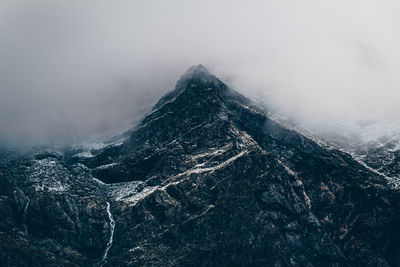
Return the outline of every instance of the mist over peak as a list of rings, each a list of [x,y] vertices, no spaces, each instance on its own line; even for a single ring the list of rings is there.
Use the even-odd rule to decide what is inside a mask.
[[[199,65],[194,65],[189,68],[184,74],[182,77],[183,78],[197,76],[203,76],[210,75],[208,71],[202,64],[197,64]]]
[[[162,95],[173,88],[177,79],[191,65],[200,63],[246,96],[258,99],[267,106],[307,127],[319,127],[330,121],[340,122],[351,116],[356,121],[380,122],[387,119],[398,123],[399,103],[400,38],[397,33],[400,20],[396,12],[400,5],[395,1],[338,1],[327,3],[311,0],[300,3],[293,1],[284,2],[204,1],[200,3],[188,3],[181,1],[147,1],[123,2],[118,5],[96,1],[60,3],[41,0],[35,2],[6,0],[0,3],[0,101],[0,139],[2,143],[67,143],[83,141],[96,135],[105,136],[128,129],[148,111]]]

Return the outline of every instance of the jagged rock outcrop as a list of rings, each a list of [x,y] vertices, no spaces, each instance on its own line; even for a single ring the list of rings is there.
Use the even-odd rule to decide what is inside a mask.
[[[313,266],[396,266],[400,259],[400,193],[389,186],[384,178],[366,168],[349,155],[324,144],[316,142],[276,122],[264,111],[226,85],[200,65],[191,68],[179,80],[175,89],[161,99],[124,142],[97,149],[95,153],[71,152],[60,154],[49,152],[3,162],[1,170],[1,214],[4,219],[0,224],[2,242],[0,258],[8,266],[62,264],[71,265],[103,264],[113,266]],[[24,211],[29,196],[28,216]]]

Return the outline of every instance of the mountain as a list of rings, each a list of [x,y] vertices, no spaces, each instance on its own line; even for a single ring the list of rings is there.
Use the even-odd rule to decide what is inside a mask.
[[[152,110],[130,133],[129,137],[123,141],[93,148],[78,148],[61,152],[47,150],[1,161],[0,172],[1,193],[0,260],[6,266],[98,265],[103,266],[376,266],[397,266],[400,259],[400,193],[389,185],[385,178],[361,164],[350,155],[285,127],[248,99],[230,88],[199,64],[191,68],[180,78],[175,89],[162,97]]]
[[[327,141],[336,147],[351,154],[355,158],[367,166],[367,167],[385,177],[394,188],[400,189],[400,124],[398,120],[385,120],[361,121],[350,118],[347,119],[342,119],[340,122],[332,123],[336,127],[321,127],[308,129],[314,136],[318,136],[319,139]]]

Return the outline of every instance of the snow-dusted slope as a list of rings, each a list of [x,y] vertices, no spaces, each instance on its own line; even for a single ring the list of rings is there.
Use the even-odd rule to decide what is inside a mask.
[[[389,180],[391,185],[395,188],[400,188],[400,120],[386,120],[362,121],[355,119],[348,118],[335,122],[333,121],[323,127],[318,127],[307,125],[303,126],[318,138],[320,138],[349,153],[356,159],[383,176]]]
[[[53,151],[45,151],[0,161],[0,264],[7,266],[88,266],[97,264],[115,266],[385,266],[398,264],[400,258],[398,226],[400,222],[400,192],[389,187],[384,177],[359,163],[348,154],[284,126],[250,101],[231,89],[201,66],[194,66],[180,79],[175,89],[160,100],[151,113],[146,116],[123,142],[80,147],[58,153]]]

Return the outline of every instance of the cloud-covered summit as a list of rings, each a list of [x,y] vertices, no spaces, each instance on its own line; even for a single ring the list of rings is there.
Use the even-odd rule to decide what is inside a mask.
[[[397,27],[400,22],[397,12],[400,4],[395,1],[337,1],[328,3],[314,0],[298,1],[211,1],[191,2],[178,0],[168,1],[120,1],[111,3],[103,1],[19,1],[5,0],[0,3],[0,138],[5,142],[62,143],[86,139],[94,135],[116,132],[127,128],[146,113],[159,97],[173,88],[176,81],[188,66],[200,62],[245,95],[258,98],[270,105],[278,107],[282,113],[308,123],[337,120],[351,116],[358,120],[398,119],[400,83],[400,40]]]

